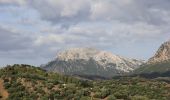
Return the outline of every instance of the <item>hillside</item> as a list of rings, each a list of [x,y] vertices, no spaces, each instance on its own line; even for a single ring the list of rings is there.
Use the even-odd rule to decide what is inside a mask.
[[[44,69],[48,71],[60,73],[68,75],[88,76],[97,76],[101,77],[110,78],[116,75],[122,75],[131,72],[139,67],[139,66],[144,62],[139,60],[122,57],[117,55],[113,55],[112,53],[104,51],[101,51],[97,49],[91,48],[74,48],[63,51],[61,51],[53,61],[52,61],[41,67]]]
[[[170,61],[166,61],[157,63],[149,64],[145,64],[143,65],[139,68],[134,71],[134,73],[151,73],[155,72],[162,73],[169,71],[170,71]]]
[[[11,66],[8,66],[0,70],[0,79],[4,81],[3,87],[8,93],[8,100],[57,100],[110,100],[115,100],[119,99],[124,100],[152,100],[150,99],[159,100],[169,100],[170,98],[170,83],[164,81],[160,81],[152,79],[150,80],[138,77],[132,77],[120,78],[111,80],[99,81],[92,81],[80,80],[73,77],[62,75],[55,73],[50,73],[36,67],[27,65],[15,65]]]

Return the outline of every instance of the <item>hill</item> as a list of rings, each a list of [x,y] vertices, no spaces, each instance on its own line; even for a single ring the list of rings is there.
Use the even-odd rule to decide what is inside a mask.
[[[135,74],[140,73],[138,74],[143,73],[151,73],[155,72],[162,73],[169,71],[170,71],[170,61],[166,61],[162,62],[149,64],[145,64],[143,65],[139,68],[134,71],[134,73],[137,73]]]
[[[19,65],[17,64],[12,66],[8,66],[2,69],[0,69],[0,79],[3,80],[3,86],[4,90],[8,92],[8,99],[6,100],[50,100],[85,100],[115,100],[119,99],[124,100],[152,100],[150,99],[159,100],[169,100],[170,98],[170,83],[163,81],[151,79],[149,80],[144,78],[136,77],[127,77],[109,80],[101,81],[100,80],[96,81],[80,80],[76,78],[55,73],[50,72],[46,72],[45,70],[40,69],[40,68],[28,65]],[[2,94],[1,94],[0,98],[4,98]]]

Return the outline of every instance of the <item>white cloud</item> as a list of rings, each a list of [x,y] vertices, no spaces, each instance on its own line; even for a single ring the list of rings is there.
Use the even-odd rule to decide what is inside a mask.
[[[94,3],[91,8],[91,16],[90,14],[91,19],[105,18],[109,20],[110,20],[111,16],[112,18],[113,13],[110,13],[111,11],[116,10],[118,9],[113,9],[113,5],[109,2],[105,1],[100,1],[95,3]]]
[[[0,4],[11,4],[22,5],[26,5],[27,4],[26,0],[0,0]]]
[[[57,43],[64,43],[65,40],[63,36],[58,34],[49,34],[46,36],[39,36],[35,42],[36,45],[48,44]]]
[[[62,9],[61,7],[62,10],[60,15],[62,16],[60,17],[71,17],[76,15],[87,8],[88,4],[88,0],[87,1],[83,0],[74,0],[74,2],[70,0],[62,0]]]

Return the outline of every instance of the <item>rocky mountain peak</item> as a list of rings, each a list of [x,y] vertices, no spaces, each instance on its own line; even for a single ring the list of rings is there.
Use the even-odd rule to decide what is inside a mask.
[[[87,75],[107,77],[111,77],[115,75],[118,75],[130,72],[139,67],[143,62],[143,61],[127,58],[112,54],[112,53],[106,51],[102,51],[94,48],[73,48],[59,52],[55,60],[54,60],[43,66],[42,67],[46,70],[50,71],[57,72],[69,75]]]
[[[170,40],[162,44],[156,53],[153,57],[149,59],[148,63],[157,63],[165,61],[170,60]]]
[[[70,48],[72,49],[68,49],[64,51],[58,53],[57,58],[61,60],[67,60],[65,61],[70,60],[82,59],[86,60],[84,59],[88,60],[92,58],[93,59],[98,60],[96,61],[103,59],[105,59],[115,61],[120,61],[120,59],[121,57],[117,55],[113,55],[112,53],[105,51],[101,51],[97,49],[93,48]]]
[[[57,59],[66,61],[71,60],[78,60],[82,59],[83,60],[87,60],[92,59],[101,64],[106,63],[113,63],[113,62],[117,64],[122,63],[124,63],[124,61],[127,61],[135,63],[137,60],[124,57],[117,55],[112,54],[111,52],[103,51],[93,48],[70,48],[72,49],[68,49],[59,53],[58,52]]]
[[[87,59],[88,61],[88,59],[93,57],[95,55],[99,53],[100,51],[94,48],[70,48],[72,49],[68,49],[64,51],[58,53],[57,57],[58,59],[67,61],[70,60],[83,59]]]

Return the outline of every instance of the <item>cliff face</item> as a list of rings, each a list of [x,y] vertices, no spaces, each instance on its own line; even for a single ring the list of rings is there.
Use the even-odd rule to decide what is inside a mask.
[[[150,64],[155,63],[157,63],[170,60],[170,41],[166,41],[168,42],[163,43],[160,47],[156,53],[153,57],[149,59],[148,63]]]
[[[43,68],[49,71],[63,73],[63,74],[74,75],[90,75],[106,77],[111,77],[115,75],[121,75],[121,74],[130,72],[139,67],[143,62],[138,60],[132,59],[127,58],[116,55],[113,55],[112,53],[104,51],[102,51],[92,48],[74,48],[72,49],[66,50],[61,52],[57,55],[56,59],[43,66]]]

